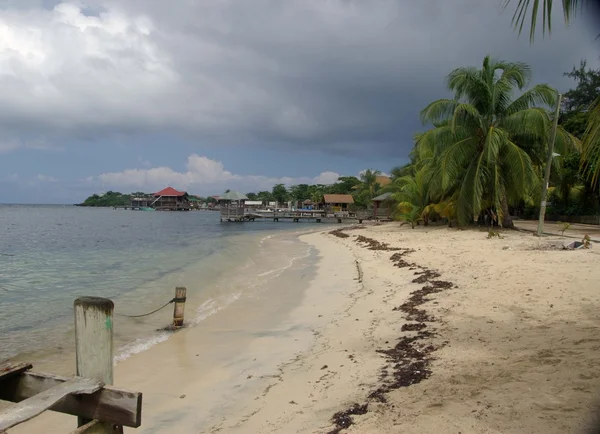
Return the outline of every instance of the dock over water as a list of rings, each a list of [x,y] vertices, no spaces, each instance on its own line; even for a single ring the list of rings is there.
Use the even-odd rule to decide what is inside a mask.
[[[278,222],[283,221],[317,223],[361,223],[365,220],[384,220],[373,216],[373,212],[365,211],[354,213],[327,213],[322,210],[275,211],[267,212],[254,211],[235,208],[221,209],[220,222],[245,222],[268,221]]]

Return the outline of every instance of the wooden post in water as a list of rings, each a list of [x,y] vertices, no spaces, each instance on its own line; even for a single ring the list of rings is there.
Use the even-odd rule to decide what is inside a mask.
[[[186,298],[186,287],[176,287],[175,292],[174,306],[173,323],[173,327],[182,327],[184,320],[184,310]]]
[[[111,300],[98,297],[82,297],[75,300],[74,304],[76,351],[76,375],[99,380],[108,385],[113,385],[113,315],[114,305]],[[122,433],[122,427],[104,423],[98,423],[91,432],[104,434],[113,433]],[[78,427],[88,424],[91,420],[78,417]]]

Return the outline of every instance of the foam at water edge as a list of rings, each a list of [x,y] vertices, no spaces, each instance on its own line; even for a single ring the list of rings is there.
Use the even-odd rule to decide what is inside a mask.
[[[114,357],[114,362],[117,363],[123,361],[127,359],[133,355],[140,353],[149,349],[159,343],[166,341],[169,337],[171,333],[165,332],[161,332],[153,337],[143,339],[141,338],[136,339],[133,343],[128,344],[124,346],[120,349],[120,353]]]
[[[200,306],[196,310],[197,315],[195,321],[197,323],[204,320],[228,306],[240,298],[242,292],[240,292],[219,297],[215,300],[216,299],[210,299],[206,301]]]

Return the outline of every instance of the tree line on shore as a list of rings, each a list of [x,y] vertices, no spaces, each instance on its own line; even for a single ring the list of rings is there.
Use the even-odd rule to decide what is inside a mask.
[[[531,77],[531,69],[524,63],[495,60],[487,56],[480,68],[466,67],[456,69],[447,76],[447,85],[454,97],[432,102],[420,112],[421,120],[431,128],[416,134],[409,164],[391,169],[391,183],[383,186],[378,183],[380,171],[372,169],[364,171],[359,177],[343,176],[331,185],[275,185],[270,191],[246,192],[248,199],[282,203],[309,200],[320,204],[325,194],[352,194],[356,208],[369,208],[374,196],[389,192],[395,205],[394,218],[416,224],[441,218],[461,226],[477,221],[511,227],[510,214],[531,218],[538,212],[543,178],[558,91],[545,84],[537,84],[526,89]],[[575,87],[564,94],[558,121],[550,182],[548,214],[557,215],[594,215],[600,211],[596,172],[598,160],[586,147],[586,138],[590,133],[589,122],[595,115],[592,109],[600,88],[600,70],[589,68],[584,60],[565,75],[575,80]],[[142,192],[127,194],[109,191],[101,195],[92,195],[83,202],[82,206],[128,206],[132,196],[148,196]],[[199,202],[214,202],[214,198],[195,196]],[[513,98],[515,91],[521,91],[520,96]]]
[[[565,93],[557,120],[553,111],[557,103],[558,91],[545,83],[528,87],[533,73],[526,63],[497,60],[487,56],[479,67],[462,67],[450,72],[445,81],[453,97],[434,101],[421,110],[420,118],[430,128],[415,135],[414,146],[410,154],[410,163],[392,170],[392,183],[383,187],[377,183],[378,170],[368,170],[359,177],[345,176],[332,185],[275,185],[272,190],[246,193],[250,200],[285,202],[289,200],[310,200],[316,203],[321,202],[324,194],[352,194],[358,208],[368,208],[374,195],[389,192],[394,205],[394,217],[414,225],[440,219],[460,225],[482,222],[512,227],[511,213],[533,218],[539,209],[544,172],[550,152],[549,142],[554,141],[547,213],[557,215],[597,215],[600,211],[598,184],[600,176],[600,70],[588,68],[585,60],[565,74],[575,81],[575,87]],[[532,43],[539,9],[544,11],[544,30],[548,30],[552,12],[551,0],[518,0],[513,20],[520,33],[523,29],[528,11],[531,10],[530,38]],[[91,196],[82,204],[88,206],[125,206],[131,197],[114,191]],[[563,10],[567,22],[586,0],[563,0]],[[208,203],[212,198],[198,198]]]

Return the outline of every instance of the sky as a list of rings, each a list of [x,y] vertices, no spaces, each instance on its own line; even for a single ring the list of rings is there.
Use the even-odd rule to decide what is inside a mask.
[[[386,172],[407,162],[415,133],[426,128],[419,120],[419,111],[435,99],[450,97],[443,80],[450,71],[460,66],[480,66],[484,56],[529,63],[533,71],[533,83],[546,83],[566,92],[574,83],[562,74],[587,57],[590,66],[598,67],[597,30],[581,16],[568,29],[556,4],[553,32],[530,45],[528,35],[518,36],[511,27],[512,7],[502,11],[503,0],[285,0],[92,0],[86,1],[0,0],[0,203],[79,203],[95,191],[157,191],[168,185],[199,195],[218,194],[229,188],[246,192],[270,189],[273,184],[332,183],[341,175],[357,175],[368,167]]]

